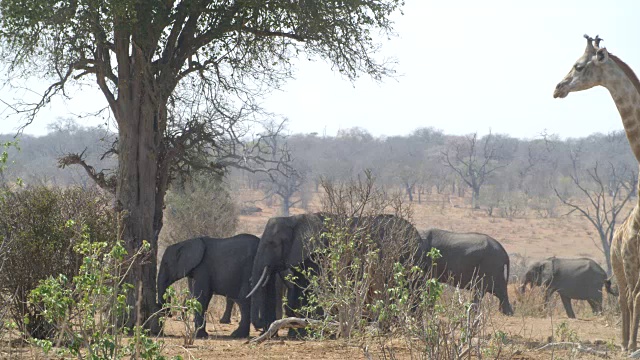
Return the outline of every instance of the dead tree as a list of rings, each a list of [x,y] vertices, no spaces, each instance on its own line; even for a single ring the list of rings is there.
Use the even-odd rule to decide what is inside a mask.
[[[479,208],[479,199],[481,188],[492,174],[498,170],[509,165],[509,162],[504,155],[504,143],[497,137],[490,133],[478,140],[478,133],[473,133],[450,143],[442,153],[445,165],[452,169],[460,178],[462,181],[472,189],[472,204],[473,208]]]
[[[612,270],[610,256],[610,248],[615,228],[624,207],[635,192],[629,190],[627,179],[636,179],[637,175],[628,174],[633,171],[624,166],[618,169],[609,162],[607,169],[609,180],[601,174],[601,166],[597,163],[591,168],[581,172],[579,165],[579,157],[577,153],[572,153],[571,158],[573,166],[572,172],[569,176],[574,187],[582,197],[573,199],[568,196],[563,196],[554,186],[554,191],[559,200],[571,209],[566,215],[577,212],[591,223],[599,235],[600,245],[599,249],[603,252],[607,267],[607,273],[611,276]]]

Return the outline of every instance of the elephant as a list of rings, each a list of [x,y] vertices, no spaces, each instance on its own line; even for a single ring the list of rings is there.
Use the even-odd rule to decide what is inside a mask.
[[[545,304],[547,304],[552,294],[557,291],[560,296],[568,318],[575,318],[575,314],[572,308],[571,299],[586,300],[596,314],[602,312],[602,290],[603,284],[609,294],[617,296],[618,294],[605,270],[593,260],[588,258],[577,258],[573,259],[550,257],[549,258],[533,263],[526,272],[520,291],[524,293],[528,284],[532,286],[545,286]]]
[[[252,308],[251,320],[255,327],[266,330],[275,319],[274,311],[275,305],[273,300],[275,296],[274,281],[275,275],[286,270],[292,270],[296,278],[296,285],[289,289],[288,304],[288,316],[306,304],[306,286],[309,282],[294,267],[298,266],[309,267],[317,267],[312,258],[313,249],[323,244],[318,241],[310,241],[311,237],[318,238],[318,234],[325,232],[324,223],[326,219],[337,219],[336,215],[325,213],[311,213],[286,217],[274,217],[269,219],[266,225],[258,247],[253,267],[251,296]],[[425,242],[421,242],[419,233],[412,224],[402,218],[391,215],[379,215],[372,217],[352,218],[349,223],[353,226],[364,223],[366,218],[367,224],[375,224],[371,238],[381,245],[380,256],[385,257],[385,249],[391,249],[391,242],[395,239],[388,239],[387,233],[393,230],[396,237],[396,229],[404,232],[397,236],[407,242],[421,247],[416,251],[427,252],[430,248]]]
[[[501,312],[506,315],[513,315],[513,310],[509,301],[507,287],[510,268],[510,260],[508,254],[499,242],[486,234],[476,233],[460,233],[437,229],[429,229],[424,234],[423,239],[430,242],[430,245],[440,251],[441,257],[435,261],[431,276],[438,278],[442,282],[452,281],[457,285],[468,289],[479,284],[480,288],[474,288],[474,302],[478,302],[485,293],[491,293],[499,299]]]
[[[233,300],[229,298],[225,298],[225,309],[223,314],[219,321],[222,324],[230,324],[231,322],[231,316],[233,308],[234,302]]]
[[[204,315],[211,299],[214,294],[225,296],[239,305],[241,316],[240,324],[236,330],[232,332],[231,337],[248,337],[250,328],[251,301],[245,298],[250,288],[250,279],[254,259],[260,239],[254,235],[246,234],[241,234],[228,238],[199,237],[186,240],[167,247],[162,258],[157,279],[159,306],[163,305],[166,288],[176,281],[185,277],[189,278],[189,289],[191,294],[198,299],[202,307],[202,312],[195,315],[195,325],[198,330],[195,337],[202,338],[207,338],[206,323]]]

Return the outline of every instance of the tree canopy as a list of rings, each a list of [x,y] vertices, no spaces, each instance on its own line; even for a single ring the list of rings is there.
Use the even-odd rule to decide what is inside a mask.
[[[348,78],[353,79],[363,72],[379,80],[391,71],[385,62],[373,58],[379,46],[373,35],[378,31],[388,35],[391,31],[390,14],[399,9],[403,2],[398,0],[302,1],[281,0],[277,1],[250,0],[226,1],[146,1],[124,0],[113,1],[77,0],[52,2],[41,0],[14,1],[4,0],[0,2],[0,22],[4,56],[14,73],[49,77],[54,80],[38,104],[21,104],[19,109],[31,115],[69,84],[92,75],[107,99],[117,121],[121,121],[119,98],[137,89],[130,81],[132,77],[149,76],[155,86],[144,89],[160,99],[168,99],[183,78],[195,75],[201,80],[198,85],[209,87],[202,91],[227,92],[252,98],[267,87],[277,86],[291,74],[291,60],[304,51],[305,56],[323,58]]]

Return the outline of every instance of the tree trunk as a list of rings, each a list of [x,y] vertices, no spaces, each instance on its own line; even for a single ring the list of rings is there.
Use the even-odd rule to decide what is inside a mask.
[[[479,199],[480,187],[473,187],[472,190],[472,206],[474,209],[478,209],[480,208],[479,203]]]
[[[407,192],[408,197],[410,202],[413,202],[413,187],[408,185],[409,184],[405,184],[406,194]]]
[[[610,253],[611,242],[609,241],[608,234],[605,233],[604,229],[600,228],[602,229],[598,229],[601,241],[602,249],[605,257],[606,269],[608,276],[610,276],[613,274]]]
[[[282,206],[281,211],[282,215],[280,216],[286,216],[284,217],[291,215],[289,214],[290,204],[290,197],[288,196],[282,196]]]
[[[166,175],[158,177],[158,160],[161,132],[158,125],[162,117],[166,116],[152,100],[148,90],[142,87],[143,80],[136,80],[131,87],[135,89],[130,96],[120,96],[118,155],[119,166],[116,198],[122,215],[123,227],[122,237],[129,255],[133,255],[139,250],[145,239],[151,246],[151,251],[136,260],[127,277],[126,281],[134,286],[127,296],[127,303],[132,309],[127,320],[127,326],[143,325],[154,333],[158,333],[160,328],[156,317],[149,319],[158,309],[156,301],[157,240],[162,224],[162,212],[164,193],[166,189]],[[165,184],[158,184],[160,178]],[[137,293],[140,286],[141,294]]]

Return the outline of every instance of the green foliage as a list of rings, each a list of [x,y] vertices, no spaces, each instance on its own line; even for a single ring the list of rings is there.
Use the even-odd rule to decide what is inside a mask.
[[[323,336],[333,323],[338,323],[338,328],[331,335],[348,339],[356,333],[361,333],[366,322],[366,306],[367,294],[374,282],[374,275],[379,263],[379,249],[365,229],[356,229],[348,225],[349,220],[343,223],[326,219],[324,225],[326,230],[320,234],[318,241],[325,245],[315,247],[312,256],[319,265],[321,275],[312,268],[297,268],[309,282],[309,290],[308,305],[301,310],[309,314],[317,314],[324,311],[324,319],[325,328],[315,334]]]
[[[126,357],[149,359],[165,359],[161,354],[164,342],[152,340],[141,326],[130,329],[120,325],[124,315],[129,312],[126,302],[126,294],[133,287],[124,281],[130,262],[149,252],[150,246],[145,241],[138,252],[129,258],[121,240],[112,245],[105,242],[90,242],[87,235],[84,240],[74,246],[74,251],[83,258],[77,275],[70,280],[62,274],[42,280],[29,294],[29,302],[38,309],[37,316],[45,321],[56,330],[56,336],[48,339],[34,339],[34,344],[40,347],[47,356],[53,350],[56,356],[86,357],[93,359],[120,359]],[[134,335],[132,341],[124,341],[124,336],[132,331]],[[75,226],[75,221],[69,221],[67,226]]]
[[[202,305],[196,298],[192,297],[188,290],[183,288],[181,291],[176,291],[173,286],[169,286],[163,296],[164,301],[162,311],[165,313],[172,312],[182,324],[184,329],[183,338],[185,346],[193,345],[197,332],[200,328],[195,328],[194,322],[191,318],[198,313],[202,313]],[[165,318],[161,318],[162,322],[164,323]]]
[[[52,276],[61,279],[73,279],[83,264],[81,255],[73,250],[82,241],[110,243],[116,238],[117,222],[111,207],[111,199],[98,191],[75,188],[64,189],[40,187],[28,187],[17,191],[7,190],[0,195],[0,236],[2,240],[0,250],[0,300],[10,304],[13,320],[25,331],[36,338],[47,338],[53,336],[56,330],[50,327],[37,316],[37,308],[27,302],[29,292],[37,286],[39,281]],[[16,295],[9,298],[4,298],[8,294]]]
[[[16,150],[20,150],[20,147],[18,145],[18,140],[15,141],[7,141],[0,143],[0,147],[4,150],[0,153],[0,179],[2,178],[4,171],[6,167],[9,162],[9,148],[15,148]],[[18,185],[22,185],[22,181],[19,177],[16,181]]]
[[[569,324],[565,320],[556,325],[555,332],[555,336],[557,341],[564,342],[579,342],[578,336],[575,330],[570,328]]]

